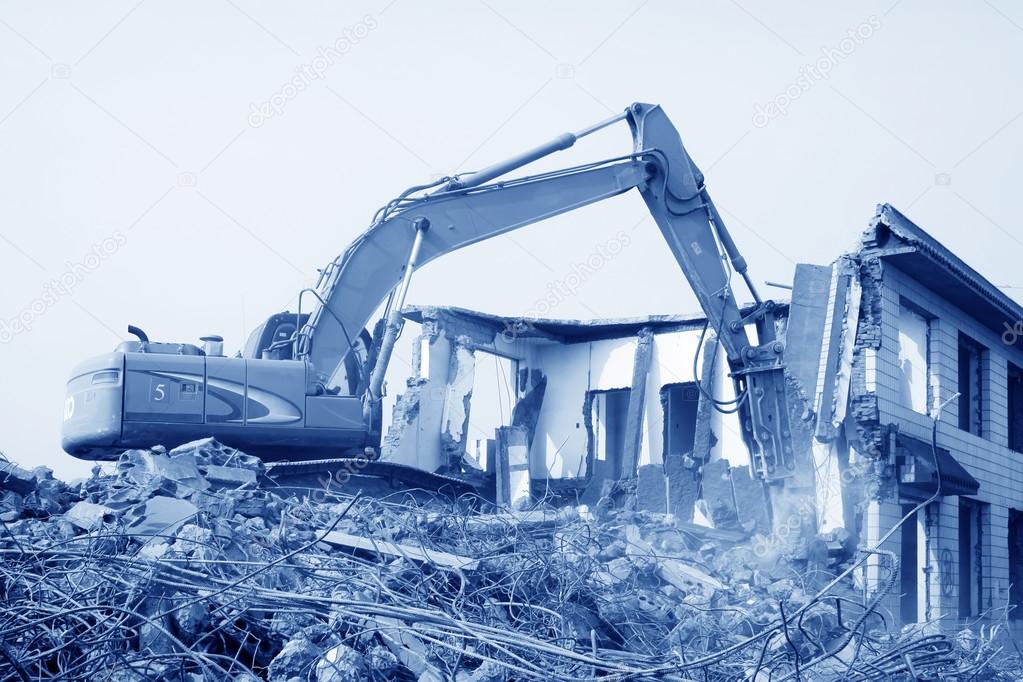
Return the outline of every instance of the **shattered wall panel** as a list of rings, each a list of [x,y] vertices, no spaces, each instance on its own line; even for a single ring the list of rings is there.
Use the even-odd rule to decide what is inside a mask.
[[[538,481],[547,478],[572,478],[585,473],[585,458],[587,445],[583,411],[586,394],[590,387],[589,358],[589,344],[578,344],[571,346],[545,346],[539,349],[536,366],[547,378],[546,395],[537,420],[536,433],[531,445],[530,462],[530,476]]]
[[[475,357],[471,339],[465,336],[458,336],[451,346],[440,432],[440,448],[444,466],[456,472],[467,449],[468,428],[474,383]]]
[[[423,325],[414,374],[407,382],[406,391],[395,399],[391,423],[381,443],[381,456],[384,460],[414,466],[432,472],[447,464],[447,459],[442,452],[440,437],[450,364],[451,344],[443,331],[433,324]],[[429,375],[420,376],[420,368],[429,368]]]

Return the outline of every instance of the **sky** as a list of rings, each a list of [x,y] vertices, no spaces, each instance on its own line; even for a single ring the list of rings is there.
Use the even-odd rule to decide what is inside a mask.
[[[296,305],[298,291],[367,227],[375,210],[410,185],[483,166],[619,112],[632,101],[659,102],[672,117],[760,286],[771,297],[787,295],[761,282],[790,282],[795,262],[828,263],[855,242],[881,202],[891,203],[1017,300],[1023,299],[1019,151],[1023,142],[1023,8],[1008,1],[895,0],[836,3],[645,0],[533,3],[496,0],[273,3],[253,0],[58,2],[0,1],[0,400],[0,450],[25,466],[47,465],[66,478],[84,474],[92,465],[63,454],[59,441],[65,382],[78,361],[113,349],[131,322],[157,340],[188,342],[219,332],[231,354],[263,318]],[[629,243],[547,312],[553,318],[586,318],[698,312],[698,304],[635,192],[464,249],[429,264],[415,275],[408,303],[455,305],[499,314],[524,315],[592,254],[627,232]],[[536,166],[541,171],[630,152],[628,130],[619,124]],[[391,385],[408,372],[407,352],[391,363]]]

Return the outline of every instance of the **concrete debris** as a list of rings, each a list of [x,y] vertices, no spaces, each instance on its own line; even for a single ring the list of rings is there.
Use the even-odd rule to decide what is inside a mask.
[[[21,494],[25,494],[34,490],[36,481],[34,473],[26,470],[12,463],[0,461],[0,490],[5,490]]]
[[[316,676],[317,682],[357,682],[366,679],[362,655],[354,649],[343,644],[338,644],[318,660],[316,664]],[[389,661],[383,666],[392,672],[396,666]],[[379,655],[373,664],[380,666]]]
[[[216,484],[237,487],[248,485],[255,485],[257,480],[257,476],[255,471],[248,469],[216,465],[208,465],[206,468],[206,479],[210,482]]]
[[[172,494],[181,486],[194,490],[203,490],[209,487],[209,483],[204,479],[195,463],[194,456],[189,453],[181,452],[171,456],[162,453],[145,450],[128,450],[122,454],[117,463],[117,470],[123,474],[125,480],[137,485],[166,490]]]
[[[156,495],[130,511],[126,516],[128,520],[125,530],[133,535],[146,536],[169,535],[197,514],[198,508],[189,501],[160,495]]]
[[[392,557],[406,558],[418,562],[449,568],[463,570],[473,570],[479,565],[476,560],[458,555],[374,539],[370,539],[336,531],[332,531],[322,536],[322,542],[341,547]]]
[[[739,528],[737,502],[732,488],[731,475],[731,468],[728,461],[723,459],[704,464],[702,474],[703,497],[700,504],[705,515],[713,524],[715,528]]]
[[[519,426],[499,427],[496,432],[496,500],[501,506],[518,507],[528,503],[530,492],[529,467],[529,435],[526,428]]]
[[[729,507],[736,528],[703,528],[663,513],[540,507],[516,512],[480,502],[408,496],[386,500],[328,490],[315,494],[263,485],[262,462],[207,439],[182,448],[127,451],[114,470],[67,486],[44,473],[6,467],[17,487],[0,497],[0,679],[126,680],[310,680],[340,682],[368,679],[485,682],[531,679],[882,679],[908,679],[908,673],[998,680],[990,635],[949,637],[938,632],[888,632],[876,599],[865,600],[849,575],[856,562],[847,536],[820,538],[802,554],[762,559],[749,539],[745,512]]]
[[[272,660],[267,673],[271,679],[289,680],[293,678],[302,679],[308,677],[309,670],[316,664],[322,653],[319,649],[302,634],[285,643],[282,649]]]
[[[116,512],[109,507],[83,500],[77,503],[64,513],[64,519],[84,531],[91,531],[101,527],[104,522],[112,521]]]

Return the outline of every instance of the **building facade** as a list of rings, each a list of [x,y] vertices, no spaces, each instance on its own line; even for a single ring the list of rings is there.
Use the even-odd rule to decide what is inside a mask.
[[[863,296],[852,366],[851,405],[846,424],[846,441],[875,467],[871,494],[854,502],[862,508],[861,542],[872,547],[906,514],[910,517],[881,547],[899,554],[902,565],[888,606],[905,621],[943,618],[953,623],[982,617],[999,618],[1011,606],[1010,618],[1022,616],[1023,546],[1023,371],[1023,308],[893,208],[882,206],[854,256]]]

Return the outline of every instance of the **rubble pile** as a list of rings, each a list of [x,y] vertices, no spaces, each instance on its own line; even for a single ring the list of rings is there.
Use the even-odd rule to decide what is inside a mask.
[[[909,679],[926,674],[997,679],[988,638],[947,637],[936,630],[888,631],[884,615],[848,582],[831,580],[843,566],[828,565],[827,557],[762,560],[739,535],[683,524],[663,515],[602,509],[596,516],[571,508],[498,511],[475,499],[428,499],[398,491],[385,500],[329,488],[299,492],[273,487],[260,460],[206,439],[167,452],[161,448],[123,452],[115,471],[67,485],[42,468],[31,471],[0,461],[0,681],[49,679],[86,680],[387,680],[456,681],[630,679],[703,680]]]

